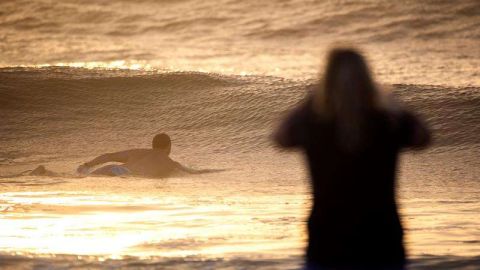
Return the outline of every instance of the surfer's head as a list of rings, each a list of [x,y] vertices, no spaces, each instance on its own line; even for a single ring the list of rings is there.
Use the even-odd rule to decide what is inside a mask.
[[[153,149],[157,149],[166,150],[167,154],[170,154],[171,148],[171,141],[170,137],[166,134],[164,133],[160,133],[155,136],[152,141],[152,147]]]

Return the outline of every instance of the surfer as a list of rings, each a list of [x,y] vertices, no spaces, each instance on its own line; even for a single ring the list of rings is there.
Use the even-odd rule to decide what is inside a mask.
[[[109,153],[101,155],[79,166],[77,172],[82,175],[100,175],[111,176],[134,175],[152,177],[165,177],[171,175],[174,171],[179,171],[196,174],[201,173],[213,172],[219,170],[199,170],[188,168],[173,160],[169,157],[171,150],[171,139],[166,133],[161,133],[153,137],[151,149],[131,149],[113,153]],[[110,164],[91,171],[94,167],[109,162],[118,162],[122,164]]]
[[[313,204],[308,221],[308,246],[306,252],[306,269],[403,269],[405,262],[405,253],[403,243],[403,231],[395,200],[396,174],[399,152],[404,148],[425,148],[430,142],[430,133],[420,119],[410,112],[393,103],[391,99],[381,94],[371,77],[369,70],[362,55],[351,49],[335,49],[330,53],[324,79],[313,88],[308,98],[289,114],[274,135],[275,143],[284,148],[299,148],[306,154],[312,184]]]
[[[162,133],[157,135],[152,139],[152,149],[131,149],[118,152],[104,154],[97,157],[92,160],[81,165],[77,169],[77,173],[81,176],[95,175],[102,176],[124,176],[129,175],[149,177],[166,177],[171,175],[175,172],[184,172],[194,174],[210,173],[224,171],[223,169],[195,169],[189,168],[173,160],[169,157],[171,150],[171,138],[166,134]],[[43,165],[40,165],[32,170],[28,170],[17,174],[4,176],[8,178],[23,176],[47,176],[51,177],[68,176],[68,175],[59,173],[49,170]],[[109,164],[96,169],[94,167],[110,162],[117,162],[121,164]]]

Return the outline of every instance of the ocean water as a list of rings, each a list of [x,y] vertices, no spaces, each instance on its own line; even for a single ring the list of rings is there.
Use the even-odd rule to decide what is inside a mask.
[[[480,265],[480,108],[480,4],[476,1],[361,1],[134,1],[38,1],[0,1],[0,236],[0,269],[124,268],[129,269],[296,269],[301,267],[306,238],[305,221],[310,205],[309,185],[301,154],[274,149],[269,136],[285,112],[305,96],[307,87],[315,82],[322,67],[324,54],[334,43],[353,43],[364,51],[378,80],[408,106],[423,116],[434,132],[435,144],[425,152],[407,152],[402,156],[398,186],[398,197],[404,225],[411,269],[477,269]],[[172,136],[172,159],[194,168],[225,169],[221,172],[199,175],[177,175],[166,179],[86,177],[80,179],[73,174],[78,165],[102,153],[149,146],[152,137],[160,131]],[[63,175],[58,177],[10,176],[41,164]]]

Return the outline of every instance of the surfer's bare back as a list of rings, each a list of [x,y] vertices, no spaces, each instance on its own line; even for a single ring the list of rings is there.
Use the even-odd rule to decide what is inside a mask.
[[[133,175],[151,177],[165,177],[170,175],[176,171],[180,171],[190,173],[204,173],[216,171],[217,170],[197,170],[186,167],[175,161],[169,157],[171,150],[171,139],[167,134],[163,133],[157,135],[152,139],[152,149],[133,149],[112,153],[103,154],[90,161],[83,164],[78,167],[77,172],[82,175],[101,175],[110,176]],[[118,162],[122,164],[110,164],[91,171],[94,167],[109,162]]]

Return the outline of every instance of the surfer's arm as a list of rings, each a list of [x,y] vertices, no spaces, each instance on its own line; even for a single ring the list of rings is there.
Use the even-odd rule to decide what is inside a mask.
[[[130,155],[130,151],[125,151],[117,152],[113,153],[109,153],[101,155],[88,162],[84,163],[83,165],[89,168],[102,164],[109,162],[120,162],[124,163],[128,161]]]
[[[198,170],[193,169],[185,166],[179,163],[180,162],[175,162],[175,166],[178,170],[192,174],[199,173]]]
[[[183,165],[178,162],[175,162],[175,165],[176,169],[180,170],[180,171],[192,174],[198,174],[209,173],[225,171],[222,169],[194,169],[187,167]]]

